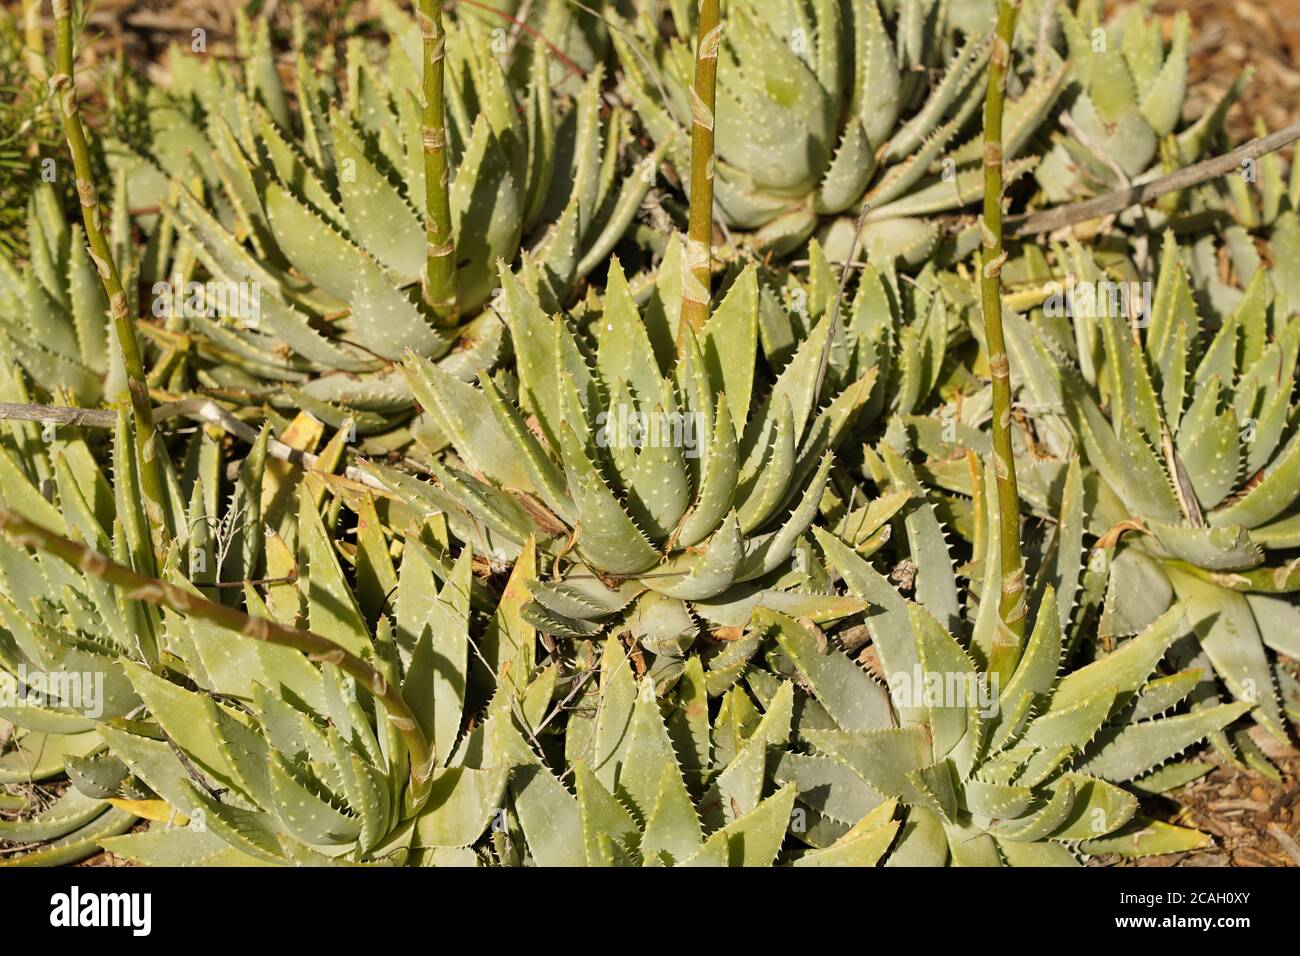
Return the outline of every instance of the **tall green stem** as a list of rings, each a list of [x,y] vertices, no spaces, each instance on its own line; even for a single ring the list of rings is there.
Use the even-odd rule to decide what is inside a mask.
[[[993,451],[1000,523],[1000,567],[1001,586],[999,616],[1003,625],[992,647],[990,667],[1004,679],[1008,679],[1019,660],[1024,640],[1027,609],[1025,598],[1025,576],[1020,544],[1019,499],[1011,430],[1011,403],[1010,369],[1003,332],[1000,273],[1007,256],[1003,244],[1002,203],[1004,190],[1002,128],[1007,76],[1020,0],[1000,0],[984,113],[984,204],[981,226],[983,242],[980,283],[982,309],[992,382],[993,410]]]
[[[70,540],[0,507],[0,528],[19,544],[43,550],[85,573],[122,589],[126,598],[165,607],[183,615],[199,618],[248,638],[301,651],[312,661],[335,664],[383,703],[389,719],[406,741],[410,754],[412,775],[417,784],[426,781],[433,767],[430,747],[413,712],[398,690],[375,667],[330,640],[311,631],[289,627],[267,618],[253,617],[231,607],[212,602],[195,593],[139,573],[82,544]]]
[[[450,202],[450,176],[446,145],[444,82],[446,39],[442,16],[442,0],[419,0],[416,12],[423,40],[423,112],[421,132],[426,192],[426,227],[427,259],[423,282],[424,300],[440,324],[454,325],[458,318],[455,253]]]
[[[722,34],[719,0],[700,0],[697,49],[694,85],[692,89],[692,131],[689,226],[686,247],[687,268],[683,284],[682,325],[697,332],[707,320],[710,300],[714,187],[715,112],[718,53]]]
[[[141,351],[118,269],[104,231],[85,133],[81,120],[75,86],[74,43],[70,0],[53,0],[56,35],[56,72],[49,82],[58,99],[66,138],[72,155],[76,186],[90,253],[108,298],[110,314],[124,363],[130,400],[141,449],[141,481],[145,507],[152,529],[166,538],[174,537],[166,494],[161,439],[155,428]]]

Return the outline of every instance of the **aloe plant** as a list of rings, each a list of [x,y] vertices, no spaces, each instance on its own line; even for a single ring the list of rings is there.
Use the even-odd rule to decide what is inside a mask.
[[[145,705],[135,686],[173,671],[208,687],[211,671],[226,678],[257,660],[280,661],[296,652],[275,648],[240,655],[212,624],[192,637],[191,623],[173,614],[162,614],[149,602],[168,588],[188,606],[205,594],[233,605],[241,598],[241,582],[279,575],[269,594],[272,608],[299,582],[307,594],[328,584],[328,550],[312,535],[320,521],[299,533],[295,498],[302,489],[302,471],[267,463],[267,432],[253,445],[232,483],[227,481],[219,441],[202,430],[192,439],[181,468],[163,456],[171,525],[183,530],[168,546],[160,563],[166,583],[155,581],[153,543],[141,493],[140,454],[132,420],[120,411],[112,440],[111,471],[98,465],[99,452],[73,425],[8,421],[0,434],[0,472],[4,474],[3,515],[23,515],[13,536],[0,540],[0,688],[7,696],[2,720],[16,731],[2,758],[4,783],[46,781],[65,772],[72,784],[62,797],[34,816],[24,815],[0,827],[0,839],[15,843],[15,853],[3,860],[21,865],[54,865],[88,856],[143,818],[169,824],[185,818],[178,805],[164,802],[141,774],[105,748],[111,732],[152,735],[151,742],[164,741],[152,724],[136,720]],[[4,399],[25,399],[21,378],[6,374]],[[294,546],[313,558],[314,572],[298,574]],[[31,555],[24,546],[51,540],[55,545]],[[235,607],[213,605],[219,619],[227,622]],[[262,599],[254,592],[243,599],[258,608]]]
[[[147,865],[356,864],[608,864],[769,865],[783,853],[787,832],[805,832],[804,814],[793,812],[795,785],[775,783],[765,768],[787,750],[794,716],[813,705],[791,681],[756,673],[746,677],[764,712],[736,685],[745,661],[734,654],[691,655],[666,687],[642,670],[638,649],[611,635],[601,655],[543,656],[526,608],[538,566],[531,545],[523,549],[499,600],[488,603],[486,627],[471,639],[482,595],[469,547],[448,568],[417,511],[394,570],[381,528],[367,522],[351,555],[358,586],[349,583],[319,512],[314,477],[298,482],[297,555],[290,557],[279,535],[267,536],[265,571],[282,569],[286,557],[298,574],[272,579],[265,598],[250,580],[232,598],[243,611],[198,596],[220,571],[193,558],[205,547],[204,485],[194,478],[194,540],[172,552],[164,581],[151,580],[108,556],[104,528],[81,496],[72,465],[61,460],[58,507],[44,502],[30,481],[7,482],[0,523],[9,538],[3,545],[4,625],[17,638],[8,653],[105,674],[111,688],[81,756],[70,741],[45,736],[27,745],[61,746],[74,789],[39,818],[0,828],[0,838],[55,839],[63,822],[99,809],[72,842],[87,852],[98,847]],[[837,837],[821,826],[822,852],[800,852],[799,864],[873,863],[896,831],[888,807],[877,807]],[[259,502],[269,476],[255,447],[231,502]],[[133,647],[122,613],[153,614],[161,657]],[[69,860],[66,839],[16,858],[29,865]],[[62,606],[26,597],[48,579],[70,582]],[[37,724],[75,719],[59,710],[22,708],[22,719]],[[101,621],[106,635],[95,643],[69,617]],[[362,582],[392,577],[391,596],[368,591]],[[152,825],[117,837],[138,814]],[[245,532],[265,519],[255,508],[241,522]],[[721,694],[724,702],[711,722],[706,701]],[[129,422],[121,419],[117,444],[130,444]],[[82,450],[73,442],[64,457],[78,462]],[[374,515],[374,502],[361,502],[358,513]],[[483,721],[466,718],[486,701]]]
[[[1281,156],[1274,152],[1244,164],[1232,174],[1190,192],[1185,198],[1185,214],[1190,220],[1199,215],[1213,217],[1224,226],[1212,232],[1198,229],[1194,234],[1190,265],[1194,280],[1217,310],[1230,309],[1242,291],[1209,267],[1209,256],[1215,253],[1220,239],[1237,276],[1252,276],[1263,264],[1255,239],[1265,240],[1269,251],[1270,278],[1275,291],[1290,304],[1300,300],[1300,162],[1291,159],[1289,173]],[[1269,132],[1262,122],[1256,122],[1256,136],[1264,137]]]
[[[119,760],[169,809],[168,825],[151,836],[125,838],[128,854],[138,845],[155,861],[188,861],[194,854],[213,857],[224,839],[233,860],[305,861],[325,858],[341,844],[355,854],[370,851],[389,828],[390,776],[397,781],[398,819],[403,791],[418,805],[428,792],[431,752],[402,690],[394,690],[381,669],[365,661],[372,653],[369,643],[339,642],[274,621],[266,613],[254,618],[197,596],[191,584],[156,582],[6,510],[0,517],[19,543],[37,545],[100,580],[186,615],[168,621],[167,648],[186,669],[188,677],[213,694],[251,701],[261,725],[251,725],[246,712],[201,693],[190,692],[135,661],[123,660],[117,668],[131,694],[148,706],[151,722],[101,724],[97,730]],[[325,535],[313,536],[311,496],[304,494],[304,554],[315,558],[310,587],[326,587],[331,583],[330,552],[321,550]],[[353,680],[374,696],[384,742],[382,749],[357,702]],[[277,694],[288,687],[307,710],[296,714]],[[330,717],[333,733],[312,724],[313,707]],[[262,642],[260,651],[248,639]]]
[[[591,334],[576,333],[562,316],[551,316],[504,270],[502,311],[516,349],[518,379],[480,374],[478,388],[463,383],[426,360],[411,358],[405,368],[411,389],[444,431],[457,458],[430,464],[435,483],[419,483],[378,465],[375,474],[413,502],[446,513],[457,536],[508,562],[531,535],[551,558],[554,577],[533,583],[532,620],[552,633],[573,637],[594,636],[613,620],[629,620],[634,633],[674,660],[698,632],[695,616],[737,624],[791,564],[797,544],[813,521],[832,465],[834,449],[870,393],[876,371],[867,369],[836,393],[821,393],[818,372],[835,317],[826,316],[761,398],[755,393],[758,295],[754,268],[740,273],[697,337],[683,321],[673,330],[664,319],[680,301],[681,278],[660,274],[661,286],[643,311],[637,307],[620,265],[613,262],[605,298],[587,317]],[[817,597],[775,594],[770,599],[810,608]],[[678,358],[672,344],[680,335],[684,345]]]
[[[154,95],[152,155],[118,151],[132,205],[163,207],[146,255],[147,283],[196,278],[250,290],[257,314],[216,306],[216,314],[178,314],[182,326],[153,332],[160,344],[179,348],[183,331],[195,337],[198,382],[304,409],[335,425],[350,416],[361,434],[384,431],[410,415],[412,401],[391,366],[411,350],[468,379],[505,355],[504,330],[489,309],[499,259],[516,264],[548,303],[565,299],[574,285],[619,241],[653,181],[648,175],[617,176],[629,144],[628,122],[622,110],[601,116],[602,68],[593,71],[566,110],[552,91],[543,45],[524,89],[511,86],[482,21],[447,18],[443,41],[430,41],[445,52],[445,126],[431,125],[418,107],[425,57],[420,27],[391,3],[380,8],[391,39],[386,58],[375,61],[357,44],[350,45],[343,107],[330,105],[336,91],[327,57],[318,72],[301,49],[297,53],[297,115],[272,68],[266,24],[246,30],[244,77],[238,80],[225,65],[172,50],[173,89]],[[424,302],[416,291],[436,246],[438,269],[454,263],[456,311],[468,324],[450,327],[451,274],[439,275],[438,305]],[[434,188],[443,175],[426,171],[426,141],[449,164],[449,191]],[[447,193],[453,251],[443,222],[428,241],[425,227],[443,216],[425,213]]]
[[[1277,264],[1278,274],[1285,281],[1292,281],[1295,274],[1294,257],[1287,254],[1294,247],[1295,223],[1300,206],[1300,164],[1292,158],[1288,175],[1282,158],[1276,152],[1263,155],[1255,162],[1245,164],[1236,176],[1231,176],[1206,186],[1202,191],[1217,193],[1206,205],[1226,206],[1241,228],[1247,230],[1268,229],[1276,242],[1290,242],[1282,248]],[[1255,123],[1256,136],[1265,137],[1269,131],[1261,120]]]
[[[853,714],[841,698],[838,709],[855,722],[800,734],[814,750],[852,770],[875,793],[908,806],[906,824],[893,851],[893,862],[970,865],[1069,865],[1075,861],[1065,845],[1077,844],[1086,852],[1159,853],[1206,844],[1206,835],[1136,818],[1137,798],[1116,785],[1145,774],[1240,717],[1247,705],[1226,705],[1160,721],[1146,720],[1187,699],[1203,676],[1194,670],[1146,683],[1179,634],[1184,607],[1174,608],[1117,652],[1057,678],[1070,650],[1064,636],[1073,608],[1082,552],[1082,482],[1077,464],[1067,473],[1054,553],[1041,563],[1031,608],[1020,546],[1021,524],[1011,417],[1010,363],[1003,337],[1002,264],[1002,98],[1019,4],[1001,0],[995,36],[984,126],[985,202],[980,280],[984,337],[992,383],[992,443],[985,474],[968,452],[975,526],[971,598],[964,641],[952,635],[960,616],[957,583],[941,526],[929,501],[916,501],[905,514],[916,603],[908,602],[850,546],[826,531],[815,532],[826,561],[857,596],[881,609],[868,626],[874,663],[888,683],[891,705]],[[876,482],[906,491],[919,487],[914,471],[888,442],[866,460]],[[791,654],[824,705],[841,689]],[[771,616],[788,641],[803,626]],[[862,684],[864,673],[841,662],[836,667]]]
[[[723,5],[724,30],[718,62],[716,206],[725,225],[752,233],[744,241],[756,248],[784,252],[801,245],[823,220],[871,203],[864,240],[868,248],[877,243],[912,264],[924,261],[934,249],[939,232],[925,217],[971,204],[979,198],[981,170],[978,138],[962,139],[981,102],[990,43],[981,29],[958,44],[946,24],[947,4],[912,0],[883,8],[874,0],[855,0],[851,3],[735,0]],[[674,136],[668,155],[680,171],[690,167],[679,131],[691,124],[690,67],[695,61],[681,41],[663,42],[655,25],[643,20],[639,35],[630,26],[613,31],[629,93],[643,123],[658,142]],[[1065,87],[1067,73],[1057,57],[1056,68],[1026,85],[1009,109],[1005,153],[1010,176],[1028,169],[1025,148]],[[679,37],[695,36],[696,20],[692,3],[672,4]],[[940,75],[932,85],[924,81],[932,69]]]
[[[447,762],[445,700],[439,696],[437,724],[424,731],[407,700],[430,702],[439,682],[432,675],[428,628],[399,684],[402,661],[388,625],[390,660],[381,660],[351,599],[310,483],[266,467],[265,433],[246,459],[222,519],[218,495],[224,479],[212,439],[199,438],[191,473],[172,483],[177,498],[187,484],[186,535],[169,550],[161,581],[140,572],[150,554],[129,420],[119,417],[114,445],[115,483],[101,475],[83,442],[66,438],[48,454],[56,473],[57,503],[50,503],[7,452],[0,460],[7,477],[0,520],[10,537],[0,543],[5,683],[57,672],[94,677],[99,694],[93,714],[62,699],[11,707],[4,718],[28,731],[5,761],[7,781],[34,747],[41,760],[32,768],[43,777],[66,769],[76,790],[35,820],[14,824],[12,833],[54,840],[60,820],[97,808],[104,813],[78,825],[77,846],[89,853],[129,827],[137,815],[160,822],[152,832],[125,837],[120,852],[155,862],[266,860],[283,835],[282,859],[300,862],[320,854],[300,842],[328,844],[328,853],[351,837],[354,857],[374,849],[372,828],[387,828],[389,777],[397,804],[395,827],[404,793],[414,808],[429,798],[434,750]],[[263,525],[286,495],[293,499],[296,551]],[[445,595],[449,626],[468,597],[469,553]],[[32,864],[66,861],[72,836],[15,859]],[[248,611],[203,597],[230,575],[244,574],[231,598]],[[260,568],[283,571],[263,598],[251,583]],[[378,729],[363,729],[357,694],[374,701]],[[243,777],[228,795],[230,766],[213,756],[227,746]],[[250,799],[280,800],[261,808],[271,822],[260,830]],[[405,589],[427,592],[427,579],[412,571]],[[298,627],[297,600],[305,601],[308,631]],[[335,731],[311,730],[328,715]],[[264,719],[259,738],[248,708]],[[347,811],[331,810],[330,801],[351,801]],[[440,627],[437,639],[455,641],[455,633]],[[409,631],[416,623],[405,614],[396,623]],[[320,771],[318,743],[331,773]]]
[[[876,800],[897,800],[907,813],[885,865],[1074,865],[1076,854],[1156,855],[1207,846],[1210,836],[1150,819],[1141,813],[1139,797],[1176,788],[1210,770],[1204,761],[1176,759],[1197,742],[1219,737],[1250,709],[1244,702],[1213,706],[1199,689],[1209,672],[1181,650],[1192,625],[1190,606],[1180,602],[1109,654],[1090,640],[1103,602],[1107,573],[1085,559],[1085,477],[1078,460],[1064,464],[1044,494],[1055,498],[1051,536],[1027,551],[1038,571],[1026,591],[1026,639],[1016,640],[1003,620],[1001,535],[1008,524],[1002,517],[991,445],[985,435],[983,465],[973,451],[954,463],[966,474],[964,506],[935,500],[918,481],[918,471],[892,443],[905,443],[908,432],[893,429],[867,456],[866,472],[885,498],[901,493],[909,499],[896,516],[909,574],[886,577],[862,556],[846,525],[813,531],[830,577],[877,610],[866,621],[869,643],[855,664],[832,642],[822,652],[854,693],[818,674],[829,662],[802,664],[792,652],[789,660],[836,722],[795,734],[806,746],[798,749],[826,781],[836,766],[850,771]],[[937,504],[965,523],[973,560],[956,569]],[[872,693],[889,699],[870,722],[837,718]],[[779,635],[817,647],[805,624],[766,616]],[[1009,669],[997,668],[999,648],[1017,644],[1023,651]],[[976,445],[975,432],[961,428],[959,439]],[[916,422],[920,443],[932,440]],[[939,462],[925,468],[944,477]],[[1021,488],[1039,488],[1038,476]],[[859,664],[866,663],[883,688]]]
[[[47,804],[30,813],[31,802],[25,797],[14,794],[12,802],[5,800],[10,794],[0,791],[0,806],[20,815],[0,820],[0,867],[37,866],[55,866],[75,864],[98,852],[107,841],[132,827],[138,819],[134,813],[76,789],[69,789]],[[13,749],[4,754],[5,765],[0,771],[0,781],[28,783],[67,770],[83,774],[84,778],[112,779],[118,772],[105,761],[75,756],[82,745],[78,735],[21,733],[12,740]],[[5,856],[4,842],[28,849]],[[0,733],[8,743],[7,733]]]
[[[1039,581],[1031,638],[1011,682],[997,690],[997,713],[916,697],[908,663],[955,676],[974,694],[998,625],[997,523],[991,476],[982,479],[984,573],[965,651],[938,621],[944,606],[930,597],[942,561],[926,561],[925,604],[911,605],[842,538],[818,529],[820,553],[853,594],[880,609],[869,626],[889,691],[816,630],[803,611],[750,610],[739,639],[689,654],[671,671],[645,661],[640,642],[609,635],[600,654],[580,637],[571,664],[537,646],[551,629],[529,621],[539,564],[529,543],[479,635],[482,670],[470,663],[476,589],[468,547],[449,569],[416,531],[407,530],[400,569],[392,570],[384,537],[368,525],[351,554],[359,588],[351,586],[318,511],[312,478],[299,485],[297,580],[277,579],[264,600],[249,582],[237,599],[253,615],[204,602],[172,562],[166,584],[150,581],[67,537],[104,531],[68,489],[58,499],[77,521],[33,504],[33,484],[8,483],[0,521],[18,546],[36,544],[52,556],[34,559],[6,544],[5,585],[56,575],[107,612],[159,602],[168,671],[152,672],[129,643],[95,650],[67,627],[67,611],[6,596],[5,625],[45,653],[99,655],[87,667],[116,674],[113,712],[126,708],[132,719],[95,725],[111,756],[64,759],[78,789],[154,820],[149,830],[117,837],[89,830],[82,839],[146,864],[357,863],[600,865],[804,865],[945,862],[1069,863],[1067,848],[1141,855],[1204,845],[1202,834],[1140,818],[1125,781],[1151,792],[1193,777],[1201,765],[1162,763],[1246,710],[1238,703],[1156,720],[1196,687],[1194,671],[1147,680],[1179,631],[1176,610],[1117,652],[1053,682],[1066,653],[1063,631],[1078,582],[1083,498],[1077,470],[1060,523],[1073,547]],[[396,693],[421,729],[434,763],[407,751],[386,702]],[[364,597],[359,585],[369,575],[395,579],[390,605]],[[70,798],[42,822],[49,834],[80,798]],[[466,722],[469,707],[486,699],[483,721]],[[234,497],[261,500],[255,483]],[[17,506],[52,528],[16,517]]]
[[[1060,15],[1072,71],[1081,88],[1068,110],[1074,129],[1054,136],[1055,144],[1034,173],[1050,202],[1071,202],[1088,189],[1104,191],[1198,160],[1208,144],[1209,135],[1241,90],[1235,86],[1216,107],[1191,126],[1181,123],[1187,84],[1190,18],[1183,12],[1174,18],[1171,39],[1167,50],[1160,21],[1149,15],[1149,2],[1127,5],[1103,23],[1100,3],[1087,0],[1073,13],[1062,4]]]
[[[797,769],[791,746],[796,726],[814,723],[823,710],[794,681],[762,668],[751,669],[739,684],[740,670],[690,656],[676,685],[660,698],[650,677],[635,678],[625,646],[613,636],[606,641],[600,660],[599,710],[575,727],[571,717],[565,754],[573,795],[538,767],[531,789],[515,793],[521,845],[536,863],[599,866],[765,866],[788,863],[797,866],[871,866],[883,856],[898,830],[894,802],[866,801],[859,816],[854,794],[836,795],[835,814],[854,813],[852,822],[841,824],[795,804],[799,791],[815,789]],[[484,737],[489,737],[509,715],[501,711],[489,715]],[[708,697],[722,697],[715,717],[709,717]]]
[[[969,280],[929,263],[913,276],[902,275],[891,257],[877,248],[857,270],[847,293],[842,323],[836,327],[828,353],[827,382],[841,387],[872,368],[877,372],[876,384],[856,423],[864,433],[883,411],[905,416],[928,406],[931,397],[946,380],[945,369],[970,339],[960,307],[968,296]],[[809,241],[807,269],[760,269],[759,340],[769,367],[780,367],[789,360],[823,318],[832,314],[841,289],[823,246],[815,239]]]
[[[0,337],[5,349],[46,395],[63,394],[75,404],[95,406],[104,398],[121,394],[124,385],[120,358],[116,358],[116,339],[108,321],[108,302],[86,246],[82,226],[67,224],[57,190],[44,182],[31,191],[26,218],[27,246],[17,261],[0,251]]]
[[[1216,145],[1226,104],[1181,129],[1187,21],[1176,19],[1169,49],[1141,3],[1103,25],[1094,4],[1056,15],[1009,0],[952,10],[940,0],[711,0],[664,5],[480,4],[379,4],[384,42],[350,41],[338,82],[333,49],[309,58],[302,15],[294,23],[295,84],[282,85],[266,23],[239,19],[240,67],[172,52],[170,89],[148,93],[147,134],[108,143],[114,182],[111,227],[98,207],[72,80],[71,7],[58,0],[58,88],[85,208],[85,242],[45,187],[31,196],[27,250],[0,261],[0,338],[19,363],[0,369],[0,400],[91,405],[128,396],[103,444],[74,423],[0,422],[0,864],[64,864],[102,849],[147,865],[1070,865],[1092,853],[1140,857],[1205,847],[1210,836],[1150,817],[1139,801],[1198,779],[1211,765],[1185,754],[1205,741],[1268,772],[1244,716],[1283,736],[1300,686],[1269,654],[1295,655],[1299,485],[1294,393],[1298,173],[1265,156],[1254,192],[1233,180],[1173,193],[1142,215],[1120,215],[1114,242],[1015,247],[1002,239],[1006,185],[1035,164],[1029,145],[1060,96],[1071,97],[1031,202],[1156,176]],[[655,270],[628,274],[610,251],[625,238],[652,177],[626,171],[633,143],[629,96],[656,151],[691,181],[688,232],[654,240]],[[1042,308],[1052,277],[1138,279],[1158,261],[1149,325]],[[264,423],[254,440],[245,424],[166,433],[148,402],[199,392]],[[140,292],[174,282],[251,288],[257,311],[173,297],[148,322]],[[975,203],[983,215],[957,239],[955,265],[936,262],[934,214]],[[103,687],[94,709],[64,692],[35,697],[46,674],[85,674]],[[57,800],[19,808],[18,787],[65,777]],[[747,249],[783,253],[806,243],[807,259],[789,269],[746,261]],[[357,432],[387,458],[342,467]],[[601,66],[608,39],[623,63],[616,91]],[[847,253],[845,214],[867,206]]]
[[[1200,301],[1214,301],[1188,277],[1201,271],[1196,254],[1168,234],[1162,243],[1159,276],[1147,325],[1136,331],[1110,309],[1078,310],[1079,368],[1060,363],[1048,343],[1023,330],[1023,346],[1034,362],[1025,382],[1047,406],[1039,418],[1075,437],[1099,477],[1102,493],[1092,520],[1099,536],[1114,528],[1131,528],[1116,555],[1103,634],[1124,635],[1178,598],[1192,605],[1200,647],[1231,694],[1253,706],[1256,719],[1276,734],[1286,734],[1274,681],[1287,678],[1272,667],[1265,648],[1296,655],[1291,607],[1280,595],[1296,589],[1298,579],[1287,549],[1296,546],[1294,510],[1300,493],[1292,406],[1298,334],[1293,307],[1278,292],[1267,268],[1254,273],[1245,289],[1221,289],[1219,328],[1202,319]],[[1074,250],[1087,282],[1101,276],[1085,251]]]
[[[0,540],[0,688],[6,701],[0,719],[14,734],[0,761],[0,782],[29,784],[68,774],[77,784],[38,813],[0,822],[0,837],[25,851],[0,856],[0,864],[51,865],[73,862],[98,851],[106,837],[122,833],[138,818],[127,803],[109,803],[133,791],[119,762],[104,753],[101,723],[129,716],[141,703],[122,672],[122,659],[157,662],[160,621],[147,606],[125,598],[103,582],[48,556],[32,557],[8,540]],[[19,511],[47,532],[75,537],[136,566],[152,568],[153,553],[141,500],[140,476],[131,420],[119,414],[114,451],[115,481],[110,482],[96,462],[93,449],[70,429],[50,434],[36,424],[9,424],[0,460],[4,476],[3,507]],[[49,487],[56,504],[46,500],[41,487]]]
[[[1160,717],[1192,693],[1202,674],[1191,668],[1165,677],[1155,669],[1181,633],[1182,608],[1173,608],[1116,652],[1057,677],[1068,656],[1061,626],[1073,597],[1042,581],[1025,649],[1004,683],[991,665],[998,619],[998,574],[986,574],[979,608],[968,642],[960,642],[930,607],[905,601],[888,582],[835,538],[818,535],[829,561],[858,595],[885,609],[871,627],[875,648],[888,681],[898,725],[864,729],[839,727],[803,733],[813,750],[847,767],[882,798],[897,800],[908,809],[900,839],[892,851],[891,862],[912,865],[1074,865],[1073,851],[1140,856],[1173,852],[1208,845],[1208,835],[1150,819],[1139,812],[1138,793],[1169,788],[1205,772],[1205,765],[1165,763],[1246,712],[1246,704],[1232,703]],[[997,565],[996,543],[986,560]]]

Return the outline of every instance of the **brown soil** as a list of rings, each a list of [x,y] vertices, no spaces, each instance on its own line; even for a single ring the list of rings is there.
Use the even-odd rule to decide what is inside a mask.
[[[1292,757],[1274,760],[1282,772],[1282,781],[1273,781],[1255,772],[1244,772],[1220,766],[1194,784],[1149,802],[1148,808],[1169,822],[1198,829],[1213,836],[1215,844],[1199,850],[1132,861],[1106,857],[1095,858],[1093,865],[1159,867],[1300,867],[1300,752],[1291,749]]]
[[[1190,117],[1199,116],[1229,88],[1243,69],[1253,69],[1254,77],[1243,98],[1229,118],[1228,129],[1234,141],[1253,137],[1255,120],[1262,120],[1272,132],[1300,119],[1300,0],[1157,0],[1155,11],[1170,17],[1182,9],[1190,13],[1193,23],[1190,53],[1190,91],[1185,112]]]

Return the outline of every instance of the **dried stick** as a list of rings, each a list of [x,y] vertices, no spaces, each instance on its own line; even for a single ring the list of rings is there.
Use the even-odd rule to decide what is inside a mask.
[[[1300,138],[1300,122],[1269,135],[1254,139],[1230,152],[1183,168],[1156,180],[1113,191],[1086,201],[1008,218],[1006,224],[1016,238],[1053,232],[1071,225],[1123,212],[1134,206],[1148,204],[1169,193],[1193,187],[1239,170],[1245,161],[1256,159],[1285,147]]]
[[[0,420],[17,420],[107,429],[115,427],[118,415],[115,411],[35,404],[0,403]],[[257,440],[259,431],[208,399],[186,399],[153,408],[155,422],[181,416],[216,426],[250,444]],[[307,470],[319,471],[319,456],[294,448],[272,437],[268,439],[267,452],[274,458],[292,463]],[[343,476],[388,494],[390,489],[379,479],[356,466],[347,466]]]

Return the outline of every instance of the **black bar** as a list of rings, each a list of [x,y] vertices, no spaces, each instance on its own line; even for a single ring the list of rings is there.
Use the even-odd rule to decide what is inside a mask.
[[[191,870],[98,867],[0,872],[0,898],[5,899],[9,937],[34,944],[38,938],[99,935],[132,946],[141,943],[228,945],[279,942],[337,948],[346,938],[409,945],[423,935],[434,950],[458,940],[527,941],[558,946],[575,941],[657,939],[661,945],[693,937],[732,949],[733,934],[755,935],[768,951],[779,941],[831,940],[847,933],[866,946],[883,945],[897,933],[917,934],[928,942],[1020,939],[1045,946],[1099,936],[1180,941],[1193,934],[1222,943],[1259,929],[1274,935],[1294,933],[1294,905],[1300,897],[1300,869],[1169,869],[1155,866],[1045,870],[703,870],[400,870],[387,868]],[[65,923],[74,885],[82,907],[89,894],[149,893],[149,935],[136,935],[132,927],[51,926],[59,905]]]

